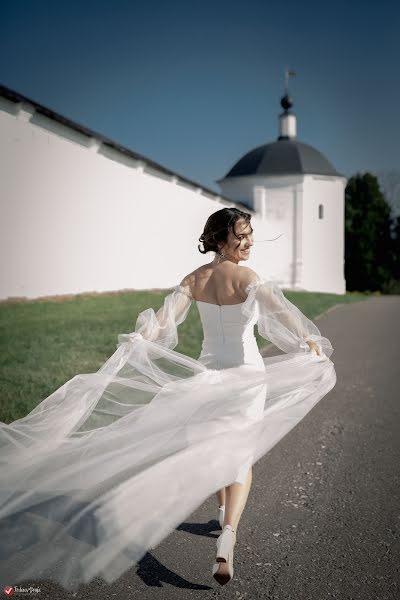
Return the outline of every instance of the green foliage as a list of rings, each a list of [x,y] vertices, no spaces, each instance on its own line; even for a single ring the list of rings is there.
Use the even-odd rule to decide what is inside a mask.
[[[400,214],[392,220],[392,230],[391,234],[392,238],[391,253],[392,275],[390,279],[386,284],[387,290],[395,290],[386,292],[389,293],[400,293]]]
[[[345,194],[345,269],[346,289],[351,290],[360,290],[367,291],[380,290],[387,294],[384,290],[395,289],[396,285],[388,284],[392,279],[396,279],[395,265],[396,259],[396,246],[399,242],[399,228],[397,223],[397,241],[392,239],[392,228],[391,209],[379,187],[378,179],[370,173],[365,173],[364,175],[358,174],[350,178],[347,184]]]

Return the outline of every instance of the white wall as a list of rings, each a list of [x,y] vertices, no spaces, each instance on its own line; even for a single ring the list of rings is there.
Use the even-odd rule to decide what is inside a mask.
[[[288,288],[293,286],[293,246],[295,242],[293,234],[296,189],[303,178],[298,176],[290,176],[266,177],[254,175],[255,176],[236,177],[221,184],[221,189],[223,193],[243,202],[257,210],[257,215],[252,219],[253,223],[257,223],[257,230],[254,235],[255,245],[254,260],[257,268],[268,276],[273,278],[281,285]]]
[[[179,283],[188,272],[213,259],[214,253],[200,254],[197,248],[208,215],[224,207],[235,205],[188,183],[159,171],[155,173],[146,162],[141,162],[59,122],[40,114],[27,102],[16,104],[0,97],[0,299],[19,297],[35,298],[49,295],[130,289],[167,288]],[[262,276],[275,278],[283,287],[344,293],[344,194],[342,181],[322,181],[310,175],[272,178],[254,177],[238,178],[235,199],[253,204],[254,186],[265,186],[266,202],[264,215],[253,215],[254,244],[250,259],[241,263],[253,268]],[[326,217],[318,223],[318,204],[322,197]],[[221,191],[230,197],[234,189],[230,184]],[[295,232],[295,209],[298,226]]]
[[[99,148],[95,140],[35,112],[31,105],[23,103],[17,115],[15,104],[1,98],[0,109],[0,219],[0,298],[19,297],[32,298],[49,295],[125,289],[167,288],[180,282],[185,274],[214,258],[213,252],[203,256],[196,248],[206,220],[211,213],[231,204],[203,195],[202,191],[146,173],[137,161],[101,144]]]
[[[337,293],[341,294],[345,293],[344,264],[344,191],[345,183],[344,179],[319,177],[310,175],[305,177],[303,188],[303,246],[302,250],[303,258],[303,275],[302,282],[305,289]],[[319,204],[323,205],[323,218],[319,220],[318,211]]]
[[[260,226],[264,221],[271,239],[282,234],[278,241],[266,243],[265,267],[283,288],[345,294],[344,265],[344,190],[346,183],[345,178],[313,175],[288,175],[275,177],[249,176],[235,177],[221,184],[222,193],[256,208],[259,212]],[[318,219],[318,204],[324,205],[324,219]],[[263,195],[265,206],[261,206]]]

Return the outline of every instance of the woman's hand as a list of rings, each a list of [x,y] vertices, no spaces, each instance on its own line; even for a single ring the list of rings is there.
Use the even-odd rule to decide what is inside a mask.
[[[310,340],[309,340],[305,342],[309,345],[311,353],[315,353],[315,355],[322,356],[322,350],[320,344],[317,343],[317,342]]]

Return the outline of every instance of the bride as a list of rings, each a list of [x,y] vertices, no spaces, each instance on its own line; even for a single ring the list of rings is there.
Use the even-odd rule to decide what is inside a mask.
[[[217,493],[220,533],[212,575],[222,586],[233,578],[233,555],[237,529],[252,484],[252,465],[264,455],[305,416],[310,409],[336,385],[336,374],[330,358],[334,348],[313,323],[285,297],[278,286],[239,262],[248,260],[253,242],[251,215],[235,208],[225,208],[210,215],[201,234],[202,253],[214,252],[216,258],[185,276],[167,297],[156,314],[151,307],[139,313],[133,333],[120,334],[116,351],[96,373],[76,375],[35,407],[28,415],[8,425],[0,422],[0,573],[4,574],[0,586],[39,576],[57,581],[67,590],[100,576],[110,584],[164,538],[212,494]],[[200,356],[196,360],[174,350],[178,342],[177,327],[184,321],[194,301],[200,314],[204,337]],[[283,351],[279,356],[262,358],[253,332],[256,322],[259,333]]]

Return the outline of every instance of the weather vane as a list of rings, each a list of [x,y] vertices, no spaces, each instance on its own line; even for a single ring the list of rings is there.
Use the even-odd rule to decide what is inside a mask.
[[[296,74],[296,72],[295,71],[290,69],[287,67],[285,69],[285,94],[288,94],[288,81],[290,76],[295,76]]]

